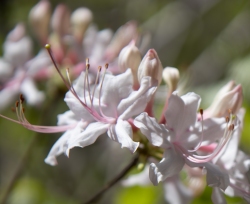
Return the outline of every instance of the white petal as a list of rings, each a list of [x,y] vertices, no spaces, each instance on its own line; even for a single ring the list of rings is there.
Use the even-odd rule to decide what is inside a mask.
[[[207,175],[206,180],[207,178],[207,185],[211,187],[218,187],[224,190],[228,187],[229,183],[229,177],[227,173],[222,171],[221,171],[219,167],[211,163],[205,163],[204,165],[207,171]]]
[[[79,101],[71,92],[67,92],[67,93],[64,100],[67,104],[70,109],[75,115],[75,117],[79,120],[83,119],[84,121],[93,122],[94,120],[94,118],[92,116],[84,107]]]
[[[78,121],[79,121],[79,120],[71,110],[66,111],[65,113],[61,114],[60,113],[57,117],[58,120],[57,125],[67,125],[75,123]]]
[[[109,108],[115,110],[116,110],[118,105],[122,99],[127,98],[133,90],[132,88],[133,84],[133,78],[132,74],[131,69],[127,69],[127,71],[126,72],[116,76],[105,74],[105,79],[103,83],[101,94],[101,99],[103,104],[108,104]],[[99,86],[98,89],[100,88]]]
[[[168,127],[172,128],[178,136],[179,135],[180,135],[191,126],[195,124],[197,116],[197,110],[199,106],[200,102],[200,96],[194,93],[188,93],[185,95],[181,97],[177,96],[177,92],[174,92],[169,99],[168,107],[166,112],[165,115]]]
[[[57,165],[57,162],[56,157],[61,154],[66,152],[65,151],[67,150],[68,146],[68,142],[72,136],[80,134],[83,131],[84,127],[82,123],[80,121],[75,128],[67,131],[58,139],[51,149],[48,155],[45,160],[46,163],[52,165],[52,166]]]
[[[170,145],[168,145],[168,141],[165,139],[169,134],[167,130],[164,125],[158,123],[155,118],[149,117],[147,113],[145,113],[145,112],[141,114],[134,119],[134,125],[139,128],[141,132],[145,135],[152,145],[166,148]]]
[[[20,94],[20,90],[19,83],[17,84],[12,85],[14,86],[8,86],[1,90],[0,93],[1,102],[0,105],[0,110],[3,110],[4,109],[11,104],[12,104],[13,100],[14,102],[18,94]]]
[[[128,148],[133,154],[135,152],[139,145],[139,142],[135,142],[131,139],[133,135],[132,131],[131,126],[127,121],[125,121],[118,119],[117,123],[116,125],[112,125],[109,127],[108,134],[110,138],[119,143],[120,143],[122,148],[124,147]]]
[[[73,135],[69,140],[68,142],[67,155],[69,155],[69,150],[76,146],[79,147],[84,147],[94,143],[99,136],[106,132],[109,126],[109,124],[105,124],[98,122],[93,122],[88,125],[84,131],[78,134]]]
[[[27,77],[22,83],[20,88],[28,104],[33,105],[38,105],[42,103],[44,101],[45,97],[45,96],[43,92],[38,90],[33,80],[32,79]]]
[[[130,94],[126,99],[123,99],[117,107],[118,113],[122,119],[128,119],[134,116],[139,114],[144,111],[146,107],[152,96],[156,90],[157,86],[157,82],[153,80],[149,77],[144,77],[141,82],[141,85],[138,91],[135,91]]]
[[[191,201],[193,197],[193,195],[191,191],[185,186],[184,185],[177,176],[172,176],[174,177],[167,178],[165,182],[164,183],[164,195],[167,202],[171,204],[189,204]]]
[[[225,200],[224,196],[219,188],[215,187],[214,186],[211,198],[214,204],[227,204],[226,200]]]
[[[163,181],[167,178],[179,173],[183,167],[185,162],[183,158],[179,153],[172,149],[168,149],[168,150],[164,152],[164,155],[162,160],[157,164],[154,163],[150,164],[149,176],[151,181],[154,185],[159,185],[157,184],[161,181]]]
[[[211,118],[204,120],[203,125],[204,123],[203,130],[203,141],[205,141],[211,143],[212,143],[222,138],[226,127],[225,118]]]

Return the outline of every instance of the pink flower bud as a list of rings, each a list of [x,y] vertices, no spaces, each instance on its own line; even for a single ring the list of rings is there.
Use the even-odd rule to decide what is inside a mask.
[[[70,25],[70,12],[68,8],[63,4],[59,4],[56,8],[53,14],[51,24],[53,31],[54,31],[61,36],[62,36],[69,33]]]
[[[24,37],[25,37],[26,33],[26,30],[24,24],[20,23],[18,24],[17,24],[13,30],[8,34],[6,40],[12,42],[16,42],[20,40]]]
[[[49,1],[45,0],[42,0],[32,8],[29,15],[29,20],[33,29],[35,33],[42,42],[43,43],[45,43],[47,39],[48,35],[49,23],[51,16],[51,6]]]
[[[87,8],[81,7],[83,8],[79,8],[72,13],[71,17],[71,21],[73,30],[73,34],[77,40],[77,41],[81,42],[86,31],[93,18],[92,12]]]
[[[217,94],[214,99],[214,100],[209,108],[206,110],[204,115],[207,117],[220,117],[227,116],[229,111],[230,111],[235,114],[237,114],[238,110],[241,108],[243,99],[242,87],[243,86],[239,85],[236,86],[234,81],[231,81],[223,87],[222,88]]]
[[[105,55],[105,57],[107,61],[111,61],[116,57],[117,57],[121,50],[123,48],[131,42],[131,40],[135,39],[137,36],[137,24],[133,21],[131,21],[127,23],[119,28],[115,34],[110,44],[107,48]]]
[[[164,67],[163,74],[162,73],[163,77],[163,78],[165,82],[168,86],[169,88],[169,92],[171,92],[171,93],[177,89],[177,87],[179,80],[179,73],[178,69],[171,67],[166,67],[165,69]]]
[[[134,84],[135,86],[139,86],[138,80],[137,77],[137,71],[141,61],[141,55],[139,49],[133,44],[135,43],[132,43],[125,47],[124,47],[120,53],[118,60],[118,65],[122,72],[125,72],[129,67],[132,71],[132,72],[134,80]]]
[[[143,77],[145,76],[149,76],[157,80],[158,82],[158,86],[161,82],[162,78],[162,72],[163,68],[160,60],[158,56],[156,51],[154,49],[150,49],[146,54],[142,60],[138,69],[138,81],[140,82]]]

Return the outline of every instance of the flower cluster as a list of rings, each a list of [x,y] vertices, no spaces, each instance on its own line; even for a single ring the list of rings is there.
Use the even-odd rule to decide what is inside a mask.
[[[140,174],[132,176],[123,181],[124,185],[149,184],[157,185],[163,181],[166,200],[171,203],[189,203],[196,195],[201,193],[205,186],[204,177],[207,185],[213,188],[212,199],[213,203],[226,203],[223,193],[229,196],[240,196],[250,203],[249,175],[250,157],[238,149],[240,139],[243,126],[244,110],[242,106],[243,95],[241,85],[237,85],[232,81],[227,84],[219,91],[210,107],[205,110],[200,109],[201,97],[194,92],[190,92],[184,95],[179,94],[178,85],[180,76],[176,68],[168,67],[164,69],[156,51],[150,48],[142,59],[140,51],[136,46],[136,41],[139,36],[135,22],[130,22],[121,27],[114,36],[110,30],[97,31],[95,26],[91,25],[92,17],[91,11],[85,8],[80,8],[71,13],[65,5],[59,5],[50,18],[50,5],[48,1],[42,0],[30,11],[30,20],[37,37],[41,43],[49,42],[41,52],[35,57],[31,57],[31,40],[26,36],[24,26],[20,24],[9,34],[4,45],[4,56],[0,62],[0,78],[2,98],[9,100],[16,94],[23,93],[15,104],[17,120],[1,115],[1,117],[17,123],[33,131],[45,133],[51,133],[64,132],[51,149],[45,160],[49,165],[57,165],[57,156],[64,154],[69,156],[70,150],[75,147],[85,147],[94,143],[99,136],[106,135],[112,140],[136,154],[144,165],[144,169]],[[31,104],[40,103],[44,97],[44,93],[37,91],[34,84],[34,80],[40,77],[50,77],[52,64],[68,89],[64,100],[70,110],[58,115],[58,126],[40,126],[29,123],[24,114],[24,97]],[[155,97],[157,90],[163,79],[168,87],[166,94],[164,106],[159,117],[155,115],[154,108]],[[180,178],[181,171],[188,175],[185,180]],[[47,32],[50,21],[52,26],[52,33]],[[66,76],[61,70],[66,66],[72,67],[66,69]],[[72,83],[71,76],[79,76]],[[191,180],[196,180],[196,185],[192,185]],[[1,100],[0,107],[6,103]],[[26,51],[21,50],[25,45]],[[86,58],[85,63],[81,62]]]

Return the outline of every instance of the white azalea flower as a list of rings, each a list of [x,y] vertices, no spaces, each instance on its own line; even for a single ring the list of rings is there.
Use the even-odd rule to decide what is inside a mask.
[[[166,125],[160,124],[153,118],[148,116],[147,113],[143,113],[134,119],[134,123],[154,146],[160,147],[164,149],[163,159],[157,164],[153,162],[150,166],[149,176],[152,182],[155,185],[164,180],[179,173],[183,167],[185,163],[191,166],[198,166],[205,167],[207,171],[207,183],[211,186],[217,186],[223,189],[225,189],[229,183],[228,176],[222,173],[218,167],[209,162],[217,156],[222,148],[226,145],[233,131],[233,125],[231,120],[227,125],[224,118],[216,118],[197,121],[197,112],[200,102],[200,97],[194,93],[189,93],[181,97],[178,96],[176,92],[174,92],[169,99],[168,107],[165,113],[165,117],[167,122]],[[211,154],[203,156],[197,154],[197,151],[205,141],[215,140],[219,138],[221,140],[219,144]]]

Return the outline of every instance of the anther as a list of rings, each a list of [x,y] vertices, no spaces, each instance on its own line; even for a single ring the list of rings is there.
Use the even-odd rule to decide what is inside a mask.
[[[17,109],[19,105],[19,101],[16,101],[15,106]]]
[[[235,130],[234,129],[234,124],[231,124],[228,129],[231,131]]]
[[[102,66],[98,66],[98,71],[100,72],[102,68]]]
[[[20,97],[20,102],[23,103],[25,99],[24,98],[22,94],[21,93],[19,99]]]
[[[106,70],[107,68],[108,70],[109,65],[107,62],[105,65]]]
[[[51,48],[50,44],[46,44],[45,47],[47,50],[50,50]]]
[[[203,115],[203,109],[200,109],[200,114]]]
[[[225,119],[226,119],[226,123],[228,123],[230,119],[229,119],[228,115]]]

